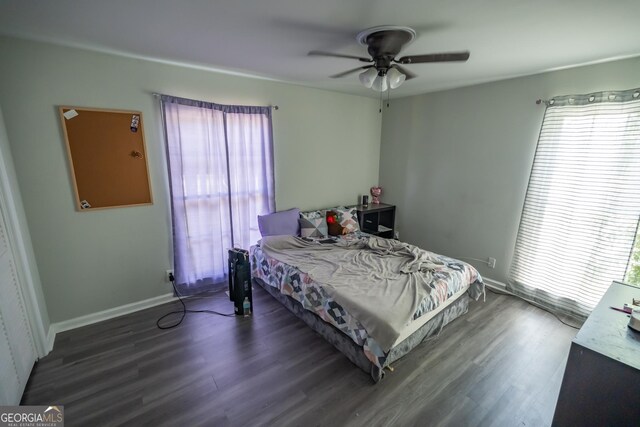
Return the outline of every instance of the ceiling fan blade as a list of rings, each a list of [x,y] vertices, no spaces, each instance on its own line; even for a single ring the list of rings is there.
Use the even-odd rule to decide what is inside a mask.
[[[395,61],[401,64],[428,63],[441,62],[467,61],[471,52],[465,51],[463,52],[439,53],[435,54],[417,55],[404,56]]]
[[[406,76],[406,80],[409,80],[413,78],[417,77],[417,75],[410,71],[405,67],[403,67],[397,64],[391,65]]]
[[[364,62],[373,62],[373,59],[351,55],[336,53],[327,52],[323,51],[318,51],[314,50],[309,52],[308,51],[308,56],[322,56],[333,57],[344,58],[355,59]]]
[[[359,67],[346,71],[336,74],[329,76],[331,78],[340,78],[358,71],[368,69],[373,67],[373,65],[369,65],[367,66]]]

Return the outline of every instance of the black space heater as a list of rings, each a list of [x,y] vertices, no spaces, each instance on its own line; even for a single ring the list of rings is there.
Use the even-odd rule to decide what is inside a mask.
[[[252,312],[252,302],[251,279],[249,256],[248,250],[234,248],[229,250],[228,254],[229,288],[229,294],[230,300],[234,302],[234,310],[236,315],[249,316]]]

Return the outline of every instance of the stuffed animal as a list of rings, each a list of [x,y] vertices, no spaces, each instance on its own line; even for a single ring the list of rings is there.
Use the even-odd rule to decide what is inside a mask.
[[[347,235],[347,229],[340,224],[338,220],[337,213],[333,211],[326,211],[326,220],[328,228],[328,232],[330,236]]]

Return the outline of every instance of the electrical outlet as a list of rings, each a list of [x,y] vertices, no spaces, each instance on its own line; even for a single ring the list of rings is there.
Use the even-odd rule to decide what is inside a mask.
[[[496,263],[496,259],[491,257],[489,257],[487,263],[490,269],[491,268],[495,268]]]
[[[171,276],[173,276],[173,270],[166,270],[165,281],[167,282],[171,282]]]

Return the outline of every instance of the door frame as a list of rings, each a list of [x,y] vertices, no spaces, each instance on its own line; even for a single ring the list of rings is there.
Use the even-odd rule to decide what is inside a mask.
[[[12,252],[25,305],[27,318],[34,340],[34,345],[39,358],[46,356],[51,350],[53,343],[48,340],[48,331],[45,331],[45,322],[42,315],[43,309],[46,314],[46,307],[40,307],[36,293],[36,279],[39,283],[39,277],[34,278],[34,271],[37,276],[37,266],[30,263],[27,253],[27,244],[31,245],[26,222],[24,226],[27,235],[25,236],[21,227],[19,208],[22,204],[22,200],[17,185],[11,153],[7,152],[8,144],[8,139],[1,108],[0,109],[0,137],[7,139],[7,145],[0,144],[0,210],[4,213],[9,243],[9,248]]]

